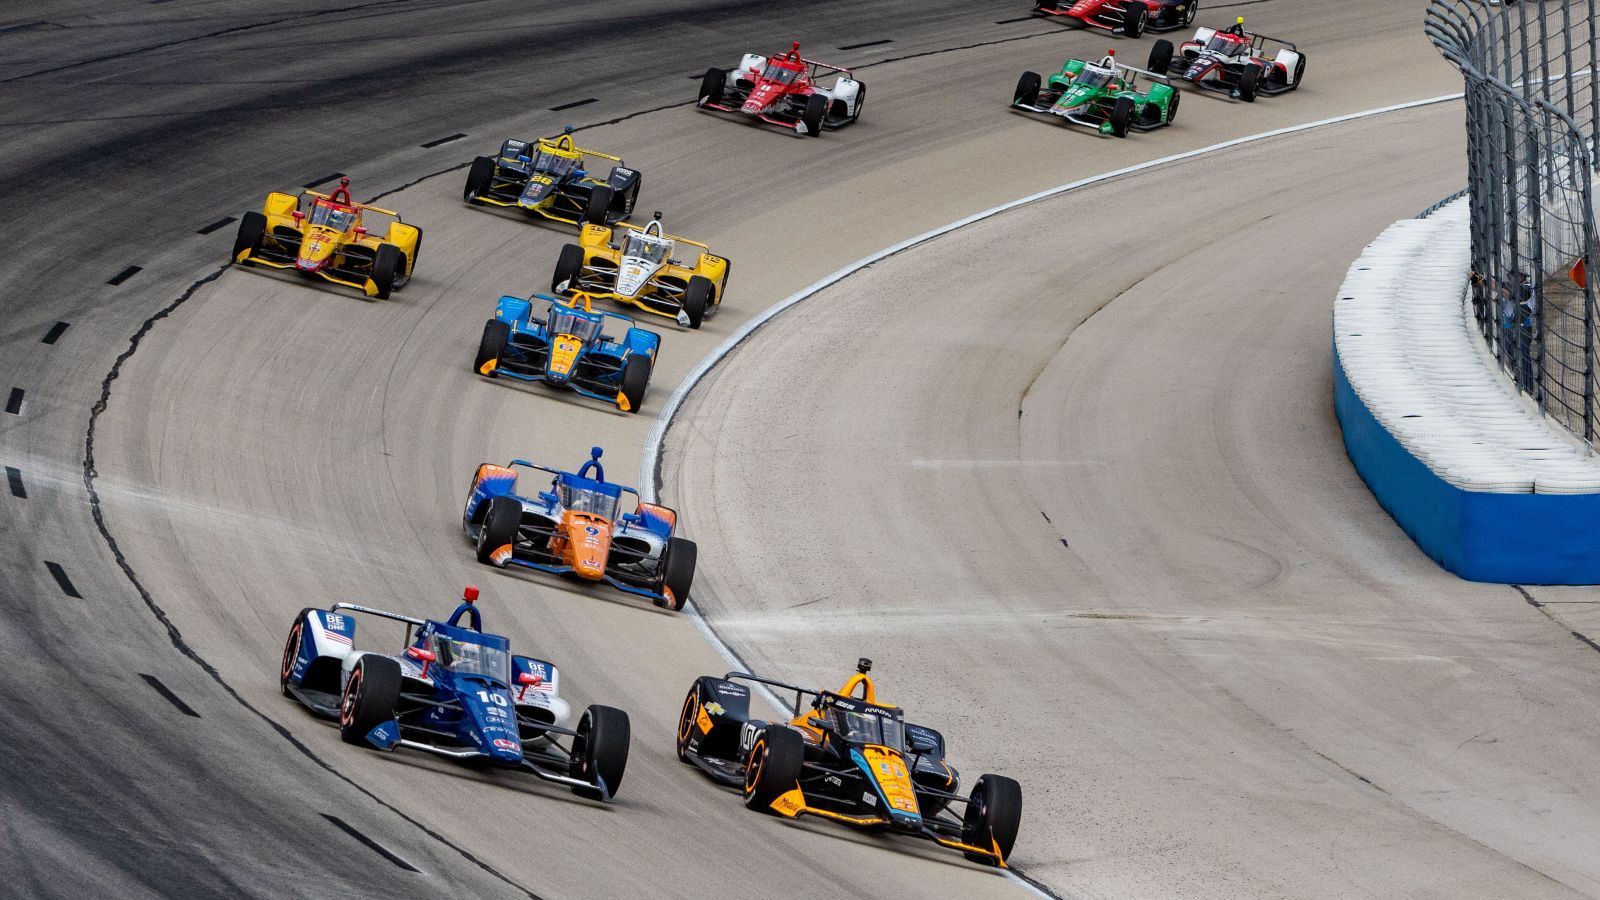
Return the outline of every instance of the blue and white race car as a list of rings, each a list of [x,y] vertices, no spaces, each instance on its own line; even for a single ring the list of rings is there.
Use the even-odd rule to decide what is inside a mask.
[[[597,446],[576,474],[516,459],[506,465],[480,464],[472,480],[462,519],[467,536],[475,542],[478,561],[498,567],[518,566],[593,582],[604,582],[624,592],[650,598],[658,606],[675,611],[683,608],[692,584],[697,558],[697,545],[674,534],[677,515],[671,508],[643,502],[634,488],[607,481],[600,463],[602,449]],[[549,489],[527,497],[517,493],[519,476],[540,477],[541,472],[552,476]],[[635,508],[625,512],[623,495],[631,497]]]
[[[578,394],[612,403],[625,412],[638,412],[649,382],[660,343],[660,334],[636,327],[633,319],[622,315],[593,311],[588,295],[581,292],[565,299],[536,294],[529,300],[507,295],[499,300],[495,317],[486,322],[473,368],[477,373],[492,379],[500,375],[572,390]],[[607,324],[623,329],[621,339],[604,331]],[[535,304],[540,305],[535,319]]]
[[[630,746],[630,723],[625,711],[597,704],[587,707],[575,728],[566,727],[571,708],[559,696],[559,672],[552,663],[511,654],[508,638],[483,632],[475,587],[467,587],[461,603],[447,621],[427,620],[341,602],[328,609],[305,608],[295,619],[284,648],[280,674],[281,691],[319,715],[338,720],[341,736],[349,744],[368,744],[384,751],[402,746],[460,760],[481,760],[569,787],[580,796],[610,801],[623,778]],[[352,612],[406,623],[405,650],[394,656],[353,649],[357,623]]]

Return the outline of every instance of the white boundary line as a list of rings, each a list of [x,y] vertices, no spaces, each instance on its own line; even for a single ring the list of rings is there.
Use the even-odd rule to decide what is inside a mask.
[[[646,502],[657,502],[657,485],[663,441],[672,420],[691,392],[703,378],[745,340],[787,310],[870,265],[964,227],[1026,205],[1121,177],[1276,137],[1461,99],[1465,94],[1458,92],[1294,125],[1229,140],[1088,177],[1029,195],[960,219],[902,241],[852,263],[799,290],[745,322],[686,375],[662,407],[644,443],[638,484]],[[732,668],[742,670],[747,666],[711,627],[690,600],[684,610],[698,631]],[[1037,896],[1049,898],[1050,894],[1007,872],[1013,882]],[[764,685],[759,690],[776,709],[788,710]]]

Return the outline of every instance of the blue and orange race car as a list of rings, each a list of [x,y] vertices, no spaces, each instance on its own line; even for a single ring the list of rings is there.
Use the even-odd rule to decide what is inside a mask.
[[[511,654],[508,638],[483,632],[475,587],[467,587],[461,603],[447,621],[426,620],[342,602],[325,609],[308,608],[297,614],[284,647],[280,675],[281,692],[319,715],[338,720],[342,740],[388,751],[400,746],[459,760],[473,760],[531,773],[542,780],[567,786],[580,796],[608,801],[616,794],[625,770],[631,741],[628,714],[612,707],[589,705],[574,729],[566,726],[571,708],[558,696],[559,670],[548,662]],[[355,649],[356,620],[353,614],[370,615],[406,624],[403,652],[393,656]]]
[[[571,390],[578,394],[612,403],[625,412],[639,411],[660,345],[660,334],[636,327],[633,319],[622,315],[593,311],[588,294],[580,292],[564,299],[535,294],[530,300],[506,295],[499,300],[495,317],[486,322],[474,364],[476,373],[493,379],[499,375]],[[623,329],[621,339],[604,331],[607,323]]]
[[[473,477],[463,515],[464,532],[475,542],[478,561],[501,568],[518,566],[590,582],[603,582],[629,594],[650,598],[659,607],[680,611],[689,597],[698,553],[694,542],[674,535],[677,513],[668,507],[642,502],[636,489],[607,481],[600,460],[603,448],[593,447],[589,458],[576,474],[515,459],[506,465],[481,464]],[[550,488],[530,497],[517,493],[519,475],[553,474]],[[624,495],[633,497],[633,511],[623,512]]]

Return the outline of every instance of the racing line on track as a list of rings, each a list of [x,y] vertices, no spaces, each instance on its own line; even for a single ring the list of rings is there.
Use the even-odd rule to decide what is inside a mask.
[[[806,287],[752,317],[691,369],[666,401],[644,443],[638,484],[646,502],[659,502],[660,474],[666,432],[693,388],[747,339],[791,308],[873,264],[957,230],[1008,211],[1122,177],[1281,136],[1461,99],[1463,94],[1458,92],[1294,125],[1234,139],[1091,176],[996,206],[912,237],[848,265]],[[699,611],[691,596],[683,609],[700,633],[731,667],[748,671],[748,666]],[[1005,871],[1025,887],[1041,895],[1059,900],[1063,897],[1014,866]],[[769,704],[780,711],[786,707],[764,687],[761,692]],[[1251,4],[1268,0],[1245,0]],[[1590,644],[1600,651],[1600,644]]]

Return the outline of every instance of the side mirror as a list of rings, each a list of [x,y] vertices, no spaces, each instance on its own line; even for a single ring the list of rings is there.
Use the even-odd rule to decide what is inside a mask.
[[[356,234],[364,236],[368,234],[368,230],[362,226],[358,226],[353,230]]]
[[[413,646],[408,648],[406,652],[408,656],[423,662],[434,662],[437,658],[436,654],[432,651]]]
[[[542,676],[527,672],[523,672],[518,675],[517,681],[519,685],[532,686],[537,686],[543,683]]]
[[[296,210],[291,213],[292,218],[298,222],[305,218],[305,214],[301,210]]]

